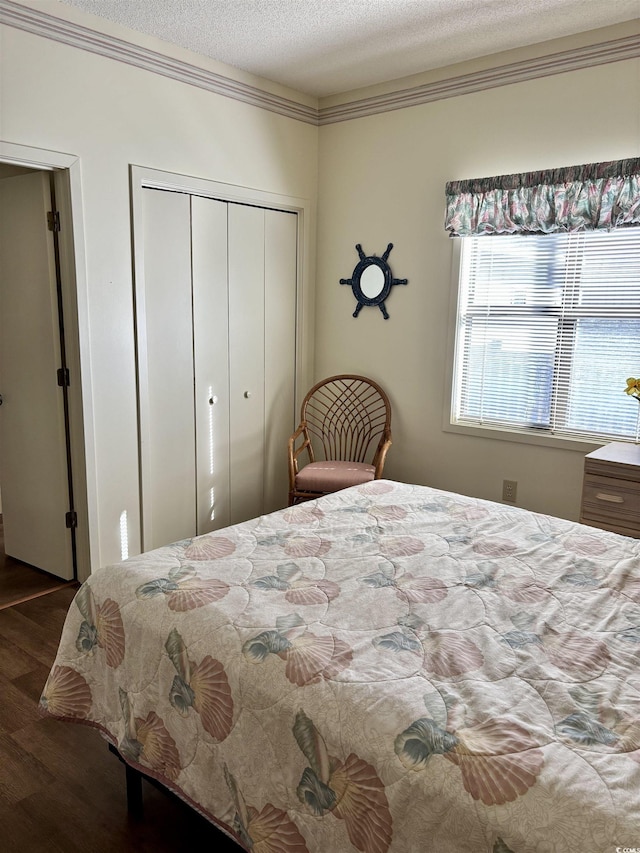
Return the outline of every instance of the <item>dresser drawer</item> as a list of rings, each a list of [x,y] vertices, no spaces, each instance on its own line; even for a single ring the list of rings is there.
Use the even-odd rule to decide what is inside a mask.
[[[584,476],[581,520],[586,523],[592,522],[610,523],[615,526],[624,528],[640,534],[640,482],[636,482],[592,474],[587,472]]]

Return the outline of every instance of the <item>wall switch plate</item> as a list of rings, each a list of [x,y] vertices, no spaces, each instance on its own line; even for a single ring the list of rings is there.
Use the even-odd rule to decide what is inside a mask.
[[[502,500],[505,502],[515,503],[517,494],[517,481],[507,480],[503,480]]]

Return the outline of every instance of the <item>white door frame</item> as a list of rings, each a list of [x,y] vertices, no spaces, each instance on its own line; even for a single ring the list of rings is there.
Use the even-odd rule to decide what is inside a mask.
[[[249,187],[239,186],[167,172],[131,164],[130,171],[132,210],[132,227],[136,324],[137,354],[146,352],[146,328],[144,298],[143,215],[143,189],[154,189],[187,193],[220,200],[297,213],[298,217],[296,333],[295,380],[295,405],[297,411],[312,379],[314,343],[313,330],[312,256],[308,248],[314,245],[311,236],[315,227],[315,209],[308,199],[278,194]],[[145,359],[138,354],[137,369],[138,373],[140,478],[141,499],[149,485],[145,480],[146,467],[143,463],[145,448],[149,446],[149,419],[147,396],[147,377]],[[148,522],[141,503],[141,530],[143,543],[149,540]]]
[[[59,238],[66,353],[71,379],[69,388],[70,442],[75,508],[78,518],[76,541],[78,580],[83,581],[99,566],[97,490],[97,475],[95,463],[95,439],[92,397],[87,277],[82,205],[80,165],[79,158],[73,155],[11,143],[0,140],[0,162],[54,172],[56,200],[63,225]],[[65,222],[72,223],[70,228],[63,227]]]

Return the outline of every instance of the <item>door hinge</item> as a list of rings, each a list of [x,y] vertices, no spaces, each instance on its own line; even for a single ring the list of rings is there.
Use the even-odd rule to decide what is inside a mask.
[[[70,511],[65,514],[65,521],[67,529],[73,529],[77,528],[77,513],[74,511]]]
[[[70,376],[68,368],[59,368],[57,371],[57,382],[58,386],[63,387],[70,387]]]
[[[48,211],[47,216],[48,230],[55,232],[59,232],[61,229],[60,220],[60,216],[59,211]]]

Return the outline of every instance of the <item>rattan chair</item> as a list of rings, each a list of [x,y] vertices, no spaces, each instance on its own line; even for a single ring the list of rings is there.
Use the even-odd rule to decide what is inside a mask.
[[[289,473],[289,506],[355,485],[381,478],[386,455],[391,443],[391,408],[387,395],[376,382],[359,375],[336,375],[318,383],[306,394],[301,409],[301,424],[288,441]],[[304,452],[307,462],[300,468],[300,457]]]

